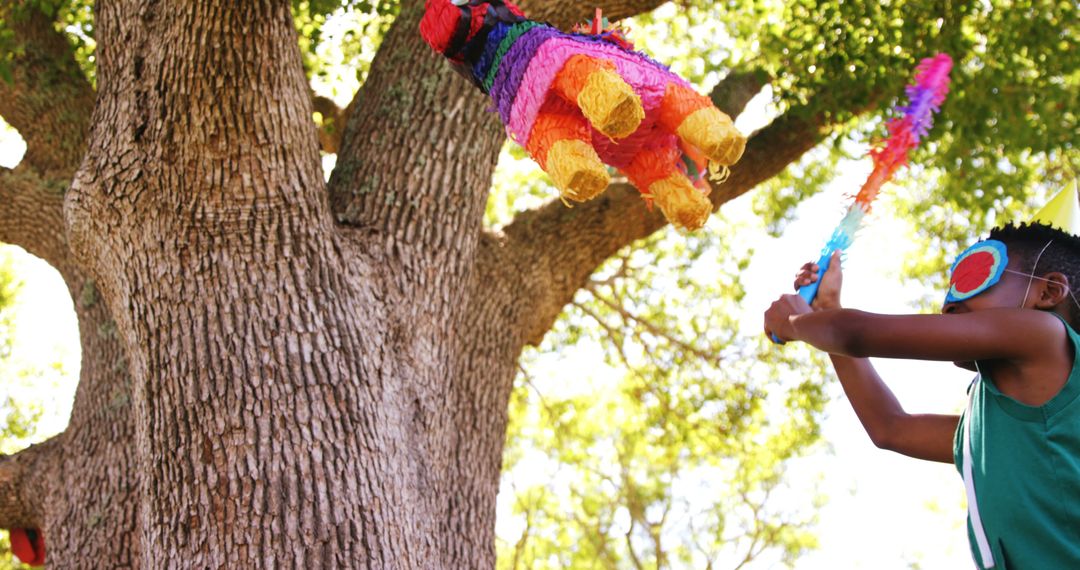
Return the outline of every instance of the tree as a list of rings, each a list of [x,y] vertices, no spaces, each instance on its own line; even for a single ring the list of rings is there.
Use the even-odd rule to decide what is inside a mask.
[[[27,156],[17,168],[0,170],[0,240],[20,245],[60,270],[79,316],[83,363],[70,425],[63,434],[0,461],[0,527],[44,527],[52,561],[65,566],[249,566],[492,567],[494,506],[513,381],[523,347],[537,344],[604,260],[664,227],[625,184],[614,184],[601,198],[568,211],[559,201],[518,213],[500,232],[484,230],[483,216],[503,132],[481,98],[423,45],[415,32],[423,2],[141,2],[118,0],[86,1],[2,2],[0,115],[27,140]],[[983,191],[961,204],[976,212],[1024,195],[1026,179],[1075,164],[1075,6],[1048,1],[1005,10],[978,2],[728,4],[694,1],[683,5],[689,14],[724,21],[736,43],[712,64],[730,71],[711,94],[732,115],[767,82],[778,94],[779,116],[754,135],[730,179],[711,194],[717,206],[771,179],[824,140],[840,141],[891,102],[916,59],[943,48],[961,60],[941,147],[927,164],[962,173]],[[361,88],[344,110],[311,96],[307,75],[320,72],[308,58],[323,18],[337,8],[376,14],[374,33],[391,20]],[[566,25],[592,12],[578,2],[522,2],[535,17]],[[659,0],[606,2],[604,13],[617,19],[654,9]],[[781,204],[809,188],[797,184],[766,194],[769,213],[782,218]],[[322,178],[319,147],[338,156],[329,183]],[[1000,85],[1009,115],[985,101],[989,85]]]

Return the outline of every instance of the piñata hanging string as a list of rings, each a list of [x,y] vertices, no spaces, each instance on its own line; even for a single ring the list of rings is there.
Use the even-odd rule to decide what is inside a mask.
[[[898,107],[903,117],[890,120],[886,125],[889,135],[883,146],[873,149],[870,154],[874,164],[874,168],[823,249],[817,264],[819,268],[817,281],[800,288],[798,292],[808,303],[812,303],[816,295],[821,278],[828,268],[833,252],[846,250],[853,242],[857,231],[884,183],[890,180],[897,170],[907,163],[909,151],[916,147],[932,126],[934,113],[938,112],[948,92],[952,60],[949,55],[942,53],[922,60],[917,67],[914,84],[908,85],[905,91],[909,101],[909,105]]]

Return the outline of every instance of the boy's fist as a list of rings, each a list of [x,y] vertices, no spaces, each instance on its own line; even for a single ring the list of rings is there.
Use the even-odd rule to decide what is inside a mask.
[[[787,294],[782,296],[765,311],[765,332],[768,337],[781,344],[795,339],[795,331],[790,318],[813,311],[801,296],[794,294]]]
[[[832,255],[828,268],[824,274],[816,295],[812,304],[813,310],[832,309],[841,308],[840,295],[842,284],[841,251],[836,249]],[[802,266],[796,276],[794,286],[796,290],[816,282],[818,278],[819,266],[812,261]]]

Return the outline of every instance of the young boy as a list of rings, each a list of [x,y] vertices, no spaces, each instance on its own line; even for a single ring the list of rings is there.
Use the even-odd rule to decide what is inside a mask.
[[[876,446],[926,460],[955,463],[966,484],[969,505],[968,532],[974,559],[980,568],[1035,570],[1080,569],[1080,350],[1080,325],[1080,305],[1073,287],[1080,283],[1080,238],[1040,223],[1001,228],[962,254],[953,266],[950,289],[940,315],[882,315],[840,308],[841,263],[836,253],[824,275],[812,310],[799,295],[784,295],[765,312],[765,331],[784,341],[801,340],[828,352],[851,405]],[[908,414],[881,380],[866,356],[950,361],[978,373],[969,390],[969,403],[963,416]],[[806,264],[797,278],[796,288],[817,280],[817,265]]]

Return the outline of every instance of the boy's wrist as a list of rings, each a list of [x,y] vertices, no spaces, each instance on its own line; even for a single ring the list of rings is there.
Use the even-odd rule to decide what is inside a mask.
[[[788,341],[805,341],[800,334],[800,319],[808,315],[813,314],[813,310],[812,312],[789,315],[788,320],[789,328],[788,333]]]

